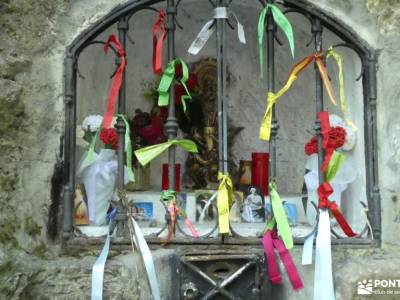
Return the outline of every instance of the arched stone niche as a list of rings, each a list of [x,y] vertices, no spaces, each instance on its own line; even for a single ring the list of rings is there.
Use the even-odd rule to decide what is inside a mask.
[[[150,110],[151,104],[142,96],[146,91],[146,84],[153,82],[154,77],[151,71],[151,29],[156,17],[152,11],[140,11],[141,5],[145,5],[148,1],[140,1],[118,6],[112,10],[110,14],[84,31],[74,42],[69,49],[71,54],[80,55],[78,61],[79,69],[87,79],[81,80],[78,76],[75,96],[77,125],[81,123],[86,114],[103,114],[110,80],[109,75],[114,68],[114,57],[104,55],[100,47],[91,46],[80,53],[82,45],[89,39],[105,40],[109,34],[117,32],[116,17],[131,9],[139,11],[129,21],[130,30],[129,37],[135,41],[126,45],[128,65],[126,73],[127,83],[127,115],[133,117],[135,109]],[[235,31],[228,31],[228,65],[231,79],[228,86],[229,116],[234,125],[245,127],[232,147],[234,161],[250,159],[252,152],[268,151],[268,145],[258,139],[257,132],[266,105],[265,100],[266,85],[259,77],[257,37],[255,29],[260,8],[254,0],[231,5],[246,29],[248,45],[244,46],[237,42]],[[324,27],[323,40],[323,49],[345,42],[352,41],[356,46],[355,51],[348,48],[339,49],[345,60],[346,93],[349,116],[358,128],[356,147],[348,154],[357,169],[357,177],[344,194],[343,199],[358,199],[358,201],[343,201],[342,207],[353,226],[359,229],[358,224],[362,220],[360,200],[367,204],[367,195],[377,183],[377,176],[372,169],[376,170],[377,165],[371,166],[365,164],[373,155],[374,149],[366,149],[364,137],[368,135],[371,142],[375,138],[374,129],[364,133],[365,114],[372,113],[365,106],[371,98],[370,87],[363,88],[362,80],[356,81],[359,72],[364,71],[364,82],[370,82],[373,69],[366,71],[362,68],[358,53],[364,61],[364,67],[371,59],[375,65],[374,52],[365,41],[343,26],[342,31],[334,25],[332,19],[322,14],[323,19],[333,31]],[[308,68],[284,98],[277,104],[277,114],[280,126],[277,148],[278,180],[280,192],[288,194],[300,194],[303,181],[304,167],[306,159],[303,150],[304,144],[312,136],[315,117],[315,92],[313,68]],[[189,63],[194,63],[203,57],[215,57],[215,44],[212,37],[198,57],[189,56],[186,51],[193,39],[211,14],[211,7],[197,1],[185,1],[180,6],[178,18],[184,29],[176,31],[176,55]],[[282,86],[291,67],[295,62],[313,52],[313,45],[305,43],[312,38],[309,21],[303,16],[289,14],[289,18],[294,26],[296,45],[296,56],[294,60],[290,57],[287,45],[276,46],[276,90]],[[151,188],[157,190],[161,182],[161,164],[167,162],[167,155],[163,155],[151,163]],[[334,86],[338,88],[337,70],[333,63],[327,62]],[[340,115],[340,110],[334,107],[325,100],[325,105],[330,112]],[[184,165],[186,154],[178,151],[177,161]],[[312,14],[317,8],[310,4],[307,8]],[[69,86],[67,79],[66,90],[67,99]],[[155,7],[163,7],[164,3],[158,3]],[[77,157],[83,152],[78,150]],[[369,182],[365,181],[367,173]]]

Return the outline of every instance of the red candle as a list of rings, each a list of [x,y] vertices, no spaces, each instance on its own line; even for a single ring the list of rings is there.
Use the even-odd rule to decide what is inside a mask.
[[[169,181],[168,176],[169,164],[163,164],[162,167],[162,190],[168,190],[169,188]],[[181,165],[179,164],[175,164],[175,170],[174,174],[175,178],[175,189],[173,189],[177,192],[180,192],[180,171]]]
[[[259,152],[261,153],[252,153],[252,178],[251,182],[253,186],[258,187],[264,195],[268,195],[268,183],[269,179],[268,177],[269,157],[269,153]]]

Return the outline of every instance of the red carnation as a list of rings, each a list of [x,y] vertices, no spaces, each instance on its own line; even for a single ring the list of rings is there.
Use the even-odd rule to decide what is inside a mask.
[[[344,128],[342,127],[331,127],[329,130],[329,136],[328,143],[327,147],[330,148],[336,149],[344,145],[346,136],[346,132]],[[316,136],[315,136],[310,139],[310,140],[305,146],[305,152],[308,156],[318,152],[318,141]]]
[[[103,129],[100,134],[100,139],[106,146],[111,148],[112,149],[117,150],[118,148],[118,137],[117,130],[114,128],[105,128],[107,129]]]

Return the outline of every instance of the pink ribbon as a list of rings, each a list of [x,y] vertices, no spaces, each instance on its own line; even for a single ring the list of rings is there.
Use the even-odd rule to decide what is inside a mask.
[[[272,284],[282,284],[282,278],[280,272],[279,267],[276,261],[274,248],[276,249],[286,270],[288,276],[294,290],[297,291],[303,288],[303,284],[296,267],[292,259],[288,250],[278,236],[276,230],[269,230],[262,236],[262,242],[267,263],[267,268],[270,280],[271,280]]]
[[[184,220],[184,221],[186,225],[190,231],[193,237],[198,238],[199,238],[199,234],[190,220],[186,217]]]

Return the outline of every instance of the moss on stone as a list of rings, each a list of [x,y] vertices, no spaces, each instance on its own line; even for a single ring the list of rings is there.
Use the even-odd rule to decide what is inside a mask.
[[[47,257],[47,249],[46,245],[42,242],[41,244],[33,249],[32,254],[37,257],[41,259],[46,259]]]
[[[29,217],[25,219],[24,226],[25,232],[33,237],[41,234],[42,227],[37,224],[30,215]]]
[[[13,269],[13,265],[11,261],[8,261],[4,263],[5,264],[0,265],[0,275],[4,274],[11,273],[12,269]]]
[[[13,248],[20,249],[20,246],[18,241],[15,236],[16,230],[17,232],[20,228],[20,222],[14,217],[15,218],[11,218],[4,220],[3,219],[0,225],[0,244],[11,245]]]
[[[15,190],[18,179],[19,178],[15,175],[2,175],[4,176],[0,176],[0,187],[3,191],[8,192],[14,191]]]

